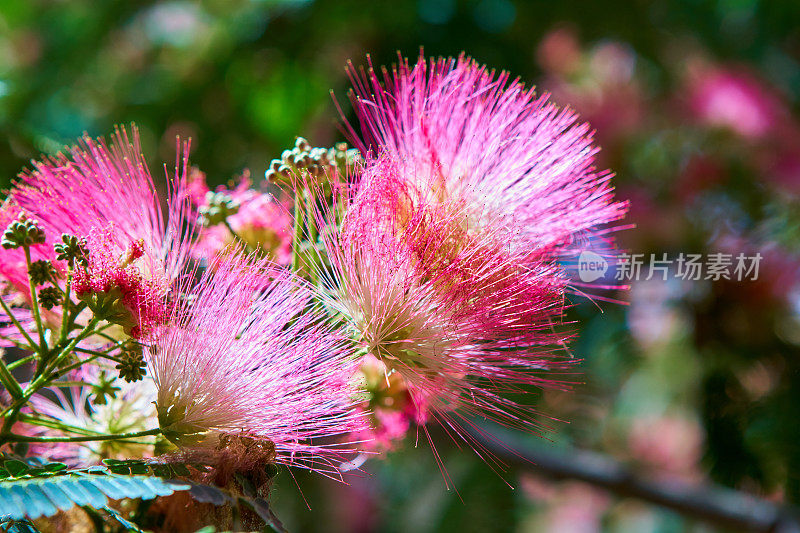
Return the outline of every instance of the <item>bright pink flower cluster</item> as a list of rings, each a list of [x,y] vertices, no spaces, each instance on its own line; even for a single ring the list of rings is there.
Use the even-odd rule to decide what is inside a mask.
[[[185,189],[189,147],[187,143],[177,157],[174,174],[167,181],[168,189],[166,213],[162,210],[158,193],[142,153],[138,132],[134,127],[132,137],[124,128],[118,128],[109,146],[102,140],[94,141],[86,137],[66,155],[61,155],[35,163],[34,169],[22,175],[20,181],[12,191],[11,198],[14,205],[40,222],[49,239],[56,241],[63,232],[85,238],[94,230],[114,225],[114,230],[109,236],[116,248],[123,251],[133,242],[142,241],[149,254],[144,257],[146,270],[161,270],[173,277],[182,267],[187,255],[189,236],[185,223],[189,215],[189,203]]]
[[[324,439],[362,429],[362,419],[354,408],[355,385],[352,379],[356,363],[342,334],[325,324],[323,312],[312,304],[310,292],[303,281],[289,272],[275,270],[269,261],[238,253],[224,257],[215,269],[206,271],[198,283],[189,285],[184,292],[192,295],[192,300],[174,309],[169,326],[153,336],[148,350],[149,367],[158,389],[157,405],[159,420],[165,435],[179,446],[191,448],[222,448],[227,441],[222,435],[248,437],[272,443],[277,453],[276,462],[301,465],[333,473],[338,469],[332,459],[342,453]]]
[[[333,169],[348,162],[330,162],[331,172],[308,172],[308,163],[274,170],[296,183],[297,221],[292,220],[283,201],[253,189],[246,174],[235,187],[210,190],[199,170],[190,175],[185,153],[169,183],[166,218],[134,135],[119,130],[111,146],[86,140],[67,155],[44,161],[22,179],[2,217],[24,213],[40,222],[51,241],[34,252],[52,260],[52,240],[63,232],[85,239],[89,255],[74,268],[74,292],[96,317],[123,326],[125,333],[141,340],[145,360],[157,390],[156,417],[162,434],[181,449],[221,455],[259,449],[265,460],[310,468],[337,476],[343,455],[358,440],[364,448],[385,449],[416,425],[435,420],[469,441],[463,430],[476,416],[538,433],[545,426],[525,394],[536,388],[568,386],[556,375],[573,367],[563,348],[571,336],[562,323],[570,281],[557,259],[578,247],[585,238],[605,235],[602,226],[623,216],[626,206],[613,200],[609,173],[594,169],[595,147],[587,125],[579,125],[575,114],[555,107],[504,73],[497,75],[463,56],[457,59],[421,60],[412,67],[404,60],[393,74],[352,74],[356,89],[355,106],[364,134],[357,142],[365,157],[352,175],[340,181]],[[25,263],[12,250],[0,273],[20,290],[26,288]],[[294,222],[299,236],[305,228],[309,243],[292,243]],[[313,284],[280,266],[293,263]],[[313,186],[301,180],[313,175]]]
[[[78,266],[74,274],[73,288],[78,299],[85,301],[96,316],[122,326],[125,332],[135,338],[164,322],[168,315],[166,300],[171,282],[160,272],[150,272],[148,276],[142,273],[135,262],[145,254],[143,240],[133,241],[121,257],[113,243],[115,230],[113,226],[103,231],[92,231],[87,241],[91,251],[85,265]]]
[[[22,174],[0,213],[0,223],[4,227],[21,213],[37,221],[45,232],[48,241],[31,247],[32,259],[49,259],[62,274],[66,269],[64,262],[56,260],[53,246],[65,232],[85,240],[90,244],[87,267],[75,269],[75,281],[79,296],[88,297],[95,292],[99,296],[115,287],[121,291],[119,302],[129,315],[126,327],[130,333],[157,322],[157,302],[165,297],[169,285],[165,281],[176,277],[185,264],[190,246],[190,236],[187,226],[190,205],[185,191],[188,145],[184,146],[183,157],[179,152],[173,177],[168,180],[169,192],[165,219],[154,183],[142,155],[137,131],[130,137],[124,128],[116,131],[111,144],[85,138],[66,155],[61,155],[35,163],[32,171]],[[25,299],[28,294],[27,269],[23,251],[19,249],[2,250],[0,254],[0,275]],[[143,324],[130,323],[130,317],[143,319]]]
[[[517,80],[509,81],[508,73],[497,74],[461,55],[458,59],[419,60],[412,68],[405,59],[392,73],[385,71],[381,80],[371,68],[368,74],[349,67],[355,90],[353,102],[362,125],[362,149],[374,148],[378,154],[386,154],[402,168],[405,179],[427,194],[429,199],[448,197],[463,203],[471,220],[478,225],[486,216],[494,223],[505,227],[509,246],[521,249],[530,254],[544,252],[570,243],[583,231],[619,218],[625,213],[625,204],[614,202],[609,173],[594,170],[594,156],[598,149],[593,144],[589,125],[577,123],[577,116],[568,109],[560,110]]]
[[[535,409],[513,398],[531,387],[564,387],[552,373],[569,369],[571,362],[558,354],[570,337],[561,325],[569,279],[555,261],[599,227],[624,215],[626,205],[614,202],[609,173],[593,169],[595,149],[587,125],[577,125],[575,114],[558,109],[503,73],[497,76],[467,58],[420,61],[412,67],[405,61],[383,77],[350,69],[356,90],[353,100],[364,133],[360,148],[371,153],[350,199],[340,234],[325,241],[338,294],[328,294],[331,304],[347,318],[363,348],[387,366],[387,378],[397,371],[434,417],[455,430],[476,414],[515,427],[539,429]]]

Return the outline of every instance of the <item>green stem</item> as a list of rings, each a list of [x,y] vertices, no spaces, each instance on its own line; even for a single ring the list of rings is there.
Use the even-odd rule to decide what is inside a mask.
[[[68,442],[83,442],[128,439],[157,435],[162,433],[161,427],[138,432],[117,434],[109,434],[91,435],[75,437],[37,437],[13,434],[6,434],[4,438],[6,442],[36,442],[45,443]]]
[[[105,351],[98,351],[86,349],[78,348],[76,347],[73,351],[77,352],[89,354],[95,356],[92,358],[98,357],[102,357],[111,361],[118,363],[124,362],[120,359],[111,355]],[[113,346],[115,347],[109,348],[109,350],[117,348],[119,346]]]
[[[94,328],[101,320],[94,316],[81,331],[57,356],[49,367],[49,370],[57,369],[59,363],[71,352],[72,352],[80,341],[94,333]],[[41,374],[45,375],[46,371]]]
[[[12,396],[13,397],[20,398],[24,395],[23,390],[6,365],[1,356],[0,359],[0,380]]]
[[[76,433],[84,435],[96,435],[100,433],[94,431],[86,428],[82,428],[70,425],[54,419],[45,418],[38,416],[23,413],[18,416],[19,421],[68,432]]]
[[[300,246],[302,238],[303,222],[303,212],[301,204],[301,194],[296,194],[294,204],[294,219],[292,245],[292,255],[291,270],[297,273],[300,256]],[[302,193],[305,194],[305,188]]]
[[[48,387],[73,387],[92,386],[92,383],[81,381],[68,380],[66,381],[58,381],[54,380],[49,383]]]
[[[89,363],[101,356],[99,355],[94,355],[84,360],[80,360],[74,363],[60,369],[55,373],[51,377],[51,379],[56,379],[61,376],[66,375],[68,372],[81,366]]]
[[[45,351],[47,346],[44,335],[44,330],[41,318],[37,294],[36,286],[32,279],[30,274],[32,267],[31,255],[29,246],[23,246],[28,272],[28,280],[30,289],[31,305],[39,336],[41,349]]]
[[[68,266],[64,300],[62,306],[62,321],[61,330],[59,338],[59,343],[65,342],[68,334],[68,326],[70,323],[70,318],[69,308],[71,301],[71,286],[73,273],[72,268],[72,262],[75,260],[71,260]]]
[[[13,344],[16,348],[27,351],[32,351],[30,352],[36,351],[34,347],[16,340],[6,335],[0,335],[0,339]]]
[[[314,210],[315,204],[313,195],[306,189],[303,191],[306,207],[306,221],[308,232],[308,237],[311,244],[315,247],[317,242],[317,228],[314,215]]]
[[[10,308],[1,297],[0,300],[0,306],[2,306],[5,313],[16,327],[29,343],[31,347],[35,347],[36,344],[27,332],[22,326],[13,313]]]
[[[68,333],[73,329],[75,329],[76,325],[76,320],[79,315],[87,306],[86,302],[79,302],[72,312],[72,315],[69,322],[68,329]]]
[[[30,355],[25,357],[24,357],[7,365],[9,370],[12,370],[25,364],[30,362],[35,359],[35,355]]]

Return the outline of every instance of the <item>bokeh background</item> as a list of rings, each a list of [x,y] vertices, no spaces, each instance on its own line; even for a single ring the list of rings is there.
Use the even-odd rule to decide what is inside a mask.
[[[682,281],[674,277],[635,281],[629,291],[615,295],[627,304],[596,304],[577,297],[571,314],[581,329],[572,351],[583,360],[581,382],[574,392],[541,394],[541,410],[559,418],[548,440],[523,436],[525,445],[568,455],[574,450],[590,450],[625,465],[647,479],[732,488],[783,504],[800,504],[800,204],[800,4],[795,0],[720,0],[565,2],[494,0],[394,0],[390,2],[229,0],[148,2],[4,0],[0,4],[0,184],[4,187],[39,153],[52,153],[83,133],[107,135],[116,123],[138,123],[153,170],[175,159],[175,135],[193,138],[192,162],[206,172],[211,182],[222,183],[248,167],[256,178],[300,134],[319,147],[342,139],[329,90],[346,103],[345,61],[363,64],[369,52],[376,64],[391,64],[398,54],[457,55],[463,51],[494,68],[508,70],[580,112],[597,130],[600,166],[615,170],[618,196],[632,200],[628,221],[638,227],[618,234],[620,246],[636,253],[762,253],[758,281]],[[715,531],[720,529],[630,497],[624,499],[582,482],[547,480],[528,468],[510,467],[500,476],[474,455],[442,437],[436,445],[455,489],[448,490],[424,438],[417,447],[412,438],[384,461],[370,461],[348,487],[299,473],[280,472],[272,501],[277,514],[292,531],[487,531],[630,532]]]

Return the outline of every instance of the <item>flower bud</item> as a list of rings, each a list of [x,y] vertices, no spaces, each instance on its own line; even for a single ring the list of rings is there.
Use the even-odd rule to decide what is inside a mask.
[[[201,206],[198,210],[199,214],[199,223],[205,227],[213,226],[222,223],[230,216],[236,214],[239,210],[239,203],[229,195],[222,193],[209,191],[206,196],[206,205]]]
[[[29,271],[29,275],[32,283],[36,286],[42,285],[55,279],[57,273],[51,262],[46,260],[37,260],[32,263]]]
[[[20,218],[10,223],[4,232],[2,240],[0,243],[4,249],[13,249],[25,246],[44,243],[45,241],[45,233],[34,219]]]
[[[45,309],[49,310],[58,305],[60,305],[63,297],[61,290],[53,286],[49,286],[39,290],[39,304]]]
[[[143,358],[143,350],[140,343],[129,341],[123,346],[119,355],[120,363],[115,366],[119,372],[119,376],[127,382],[132,383],[141,380],[145,374],[146,364]]]
[[[54,245],[54,250],[56,254],[56,259],[75,263],[85,265],[89,254],[89,250],[86,244],[85,239],[76,237],[76,236],[65,233],[61,235],[61,242]]]

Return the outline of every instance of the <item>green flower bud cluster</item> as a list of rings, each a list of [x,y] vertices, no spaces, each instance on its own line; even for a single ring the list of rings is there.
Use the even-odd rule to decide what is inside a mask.
[[[120,362],[115,366],[119,372],[119,376],[127,382],[132,383],[141,380],[145,376],[146,363],[144,362],[142,345],[133,341],[129,341],[122,346],[119,356]]]
[[[205,204],[198,209],[199,217],[199,223],[205,227],[213,226],[224,222],[228,217],[237,213],[241,205],[229,195],[219,192],[209,191],[206,195]]]
[[[29,270],[29,275],[32,282],[35,286],[43,285],[48,282],[54,281],[57,275],[57,272],[50,261],[46,260],[39,260],[32,262],[30,269]]]
[[[34,219],[20,218],[8,225],[3,234],[2,240],[0,243],[4,249],[13,249],[36,244],[40,244],[45,242],[45,233]]]
[[[315,178],[320,178],[336,167],[340,172],[345,173],[347,168],[353,166],[360,156],[358,150],[348,148],[346,143],[338,143],[332,148],[312,147],[304,137],[298,137],[293,149],[284,151],[281,155],[281,159],[271,160],[270,167],[265,174],[267,180],[274,183],[289,182],[294,174],[298,176],[305,172]]]
[[[62,291],[58,288],[51,285],[40,290],[38,295],[39,303],[44,309],[50,309],[61,304],[63,296]]]
[[[56,259],[86,265],[89,252],[88,246],[86,244],[85,240],[65,233],[61,235],[61,242],[54,245],[54,249],[56,253]]]

